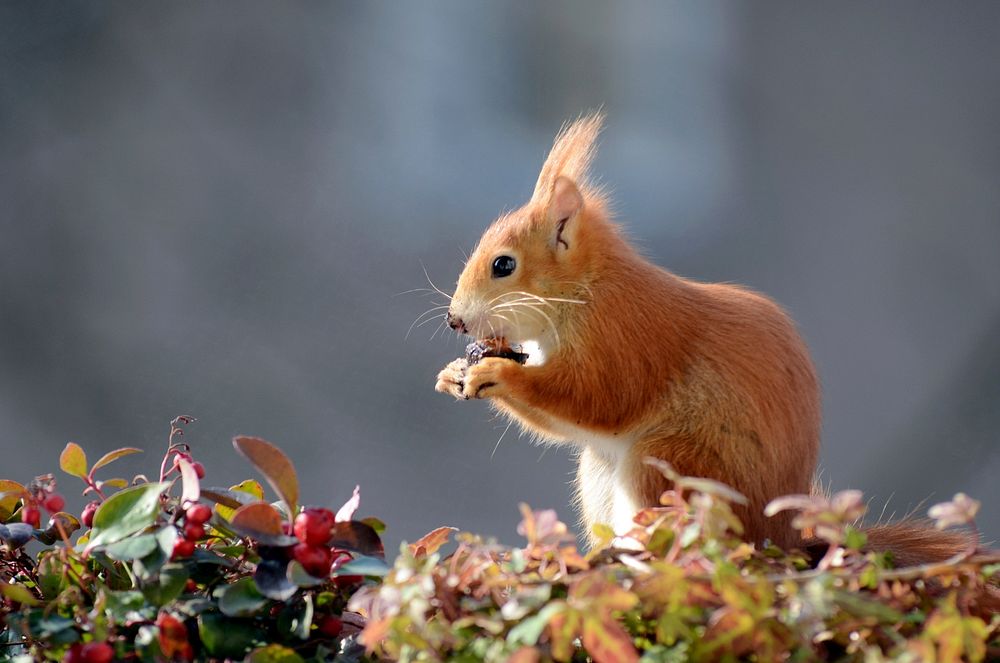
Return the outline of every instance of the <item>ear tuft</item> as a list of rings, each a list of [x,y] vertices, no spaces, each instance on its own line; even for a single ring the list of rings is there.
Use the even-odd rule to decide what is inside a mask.
[[[554,192],[554,186],[557,178],[567,178],[581,187],[586,187],[587,171],[596,151],[596,141],[602,127],[604,119],[604,112],[597,111],[581,117],[570,124],[564,126],[556,138],[554,145],[542,167],[532,198],[533,202],[543,203],[548,202],[546,198],[549,194]]]

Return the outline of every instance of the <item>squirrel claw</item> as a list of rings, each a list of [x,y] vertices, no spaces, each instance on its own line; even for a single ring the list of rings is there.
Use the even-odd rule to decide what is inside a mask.
[[[474,398],[478,399],[489,398],[497,395],[497,391],[504,383],[504,372],[512,366],[519,366],[514,362],[508,359],[493,357],[488,357],[475,364],[468,367],[463,377],[464,383],[462,391],[465,398]]]
[[[464,400],[470,399],[464,392],[466,373],[469,367],[468,361],[464,358],[460,358],[451,362],[443,369],[438,374],[435,389],[437,391],[450,394],[457,399]]]

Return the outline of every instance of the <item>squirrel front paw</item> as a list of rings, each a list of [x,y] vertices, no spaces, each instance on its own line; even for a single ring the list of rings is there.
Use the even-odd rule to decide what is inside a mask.
[[[509,359],[497,357],[486,357],[466,369],[462,393],[464,399],[477,398],[475,399],[489,398],[499,395],[507,388],[507,380],[510,370],[520,368],[519,364]]]
[[[465,358],[460,358],[452,361],[443,369],[438,374],[435,389],[436,391],[450,394],[457,399],[467,399],[463,392],[465,384],[467,370],[469,369],[469,361]]]

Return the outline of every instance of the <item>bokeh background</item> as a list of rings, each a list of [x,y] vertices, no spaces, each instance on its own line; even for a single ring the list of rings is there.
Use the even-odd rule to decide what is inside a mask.
[[[455,2],[202,3],[6,2],[0,14],[0,475],[21,480],[54,468],[59,450],[72,439],[95,455],[124,444],[147,448],[147,457],[122,462],[122,473],[154,472],[174,415],[198,416],[187,437],[219,486],[253,475],[229,444],[233,433],[257,434],[282,445],[297,462],[307,502],[339,506],[360,483],[363,513],[386,519],[390,546],[446,523],[516,541],[517,503],[556,508],[569,520],[571,454],[532,446],[511,431],[493,452],[504,427],[482,403],[458,403],[432,390],[435,373],[464,343],[428,324],[404,339],[410,322],[436,299],[401,292],[435,283],[449,289],[481,231],[499,211],[525,202],[550,142],[563,121],[602,105],[609,116],[595,173],[612,188],[620,218],[650,257],[688,277],[745,283],[778,298],[796,318],[819,366],[825,393],[823,477],[836,488],[859,487],[897,513],[965,491],[984,501],[982,524],[988,538],[1000,538],[1000,22],[998,3],[474,3]]]

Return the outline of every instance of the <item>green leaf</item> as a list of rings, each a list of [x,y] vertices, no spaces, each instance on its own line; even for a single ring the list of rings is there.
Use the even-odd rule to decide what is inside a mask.
[[[71,631],[75,637],[73,627],[77,624],[73,619],[54,614],[50,615],[46,615],[40,611],[36,611],[29,616],[29,624],[30,630],[34,636],[40,636],[44,638],[51,638],[57,634],[68,631]]]
[[[850,526],[846,528],[845,547],[855,550],[861,550],[865,545],[867,541],[867,537],[864,532],[856,528]]]
[[[17,504],[25,491],[24,487],[20,484],[14,481],[8,480],[0,480],[0,522],[6,521],[14,512]]]
[[[141,590],[147,600],[157,606],[163,606],[180,596],[189,577],[186,567],[182,564],[169,563],[162,566],[155,580],[143,586]]]
[[[109,557],[117,561],[129,561],[140,558],[144,558],[155,550],[158,546],[157,536],[151,533],[133,537],[129,537],[107,546],[104,551]]]
[[[248,577],[240,580],[232,584],[221,588],[215,592],[215,596],[219,601],[219,608],[224,615],[231,617],[242,617],[251,616],[268,603],[268,599],[261,595],[257,589],[253,579]]]
[[[136,616],[144,612],[153,614],[144,615],[145,619],[155,615],[155,610],[147,604],[141,591],[120,591],[116,592],[103,592],[103,603],[106,614],[114,621],[120,623],[136,620]]]
[[[548,604],[535,615],[520,620],[517,625],[509,630],[506,640],[510,645],[535,645],[538,641],[552,617],[566,608],[565,604],[557,601]]]
[[[289,563],[283,560],[263,559],[258,564],[254,574],[254,581],[259,591],[265,596],[275,600],[286,601],[298,591],[298,586],[289,579],[288,572]]]
[[[383,534],[387,528],[386,524],[381,520],[375,517],[369,517],[364,518],[359,521],[369,526],[379,535]]]
[[[307,588],[320,586],[328,580],[327,578],[318,578],[309,574],[299,562],[292,560],[287,567],[286,575],[289,581],[300,588]]]
[[[383,577],[388,574],[390,568],[384,560],[376,557],[361,555],[357,555],[355,558],[337,568],[335,575],[354,575]]]
[[[67,474],[78,477],[82,479],[87,477],[87,463],[86,454],[80,446],[73,442],[69,442],[61,453],[59,461],[61,469]]]
[[[250,653],[246,659],[247,663],[304,663],[304,659],[293,650],[277,644],[272,644],[265,647],[256,649]]]
[[[225,658],[242,659],[254,644],[260,634],[252,621],[230,618],[218,613],[203,613],[198,618],[198,626],[200,638],[207,653],[211,656],[219,658]]]
[[[874,600],[868,600],[865,594],[842,591],[832,591],[832,598],[848,613],[860,617],[873,617],[888,623],[899,622],[904,619],[904,615],[890,606]]]
[[[142,453],[142,449],[127,447],[125,448],[120,448],[107,453],[100,458],[93,466],[90,470],[92,474],[96,470],[109,464],[122,457],[137,453]]]
[[[145,484],[123,490],[113,495],[100,506],[94,516],[93,527],[87,549],[116,542],[153,524],[160,512],[160,496],[169,484],[162,482]]]
[[[33,606],[39,603],[38,599],[25,587],[19,584],[8,584],[5,582],[0,582],[0,594],[13,601],[29,606]]]
[[[270,486],[285,503],[290,514],[297,514],[297,504],[299,489],[297,477],[292,463],[282,451],[272,444],[260,438],[244,436],[236,436],[233,441],[234,447],[250,461],[265,478]]]
[[[592,532],[598,543],[595,547],[600,548],[605,547],[611,540],[615,538],[615,532],[609,525],[602,523],[595,523],[592,527]]]
[[[56,512],[50,517],[45,530],[36,533],[36,538],[47,545],[50,545],[56,541],[62,539],[63,533],[68,538],[75,532],[81,528],[81,523],[74,515],[66,512]]]
[[[162,528],[154,534],[158,545],[149,555],[136,559],[133,563],[133,569],[136,575],[143,581],[148,582],[154,579],[163,565],[167,563],[171,557],[174,545],[178,537],[177,529],[171,525]]]

